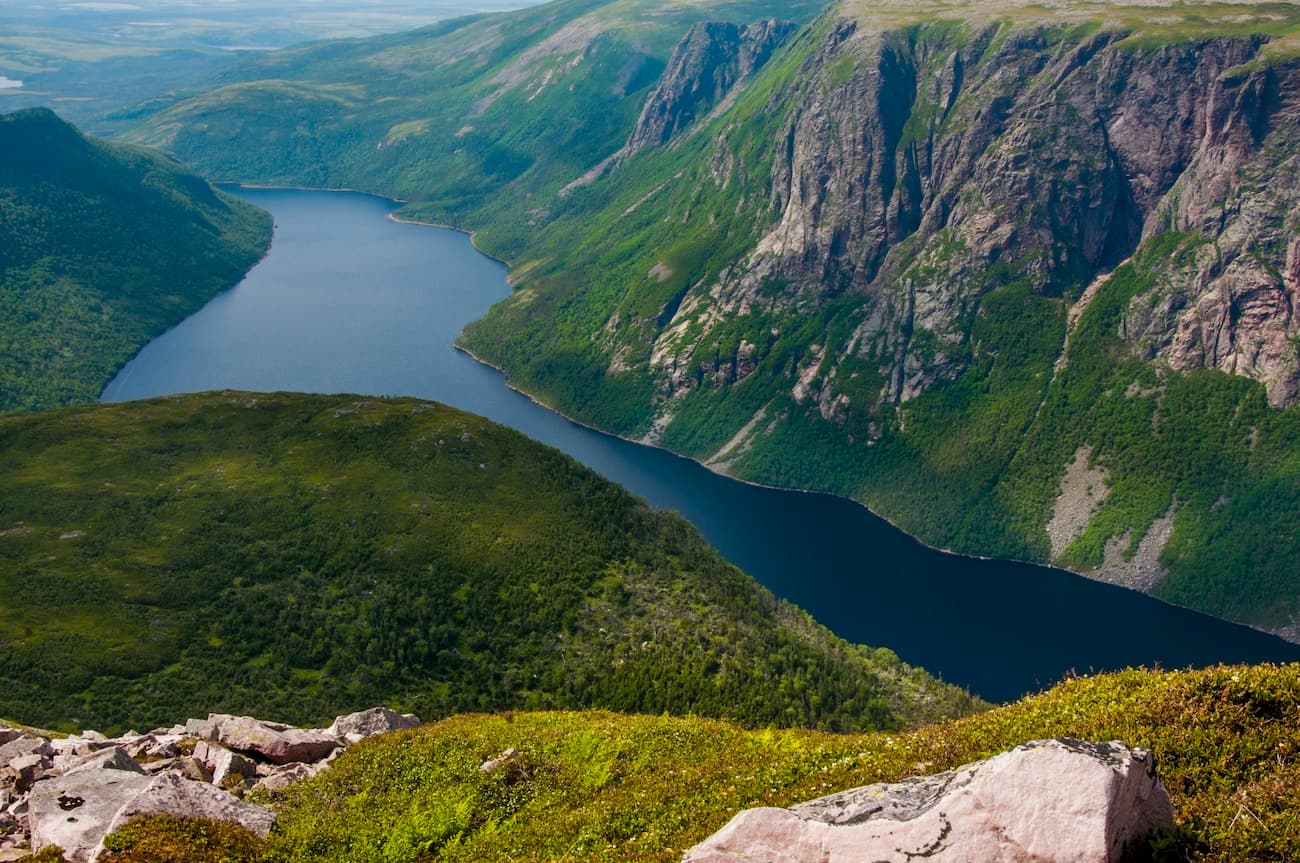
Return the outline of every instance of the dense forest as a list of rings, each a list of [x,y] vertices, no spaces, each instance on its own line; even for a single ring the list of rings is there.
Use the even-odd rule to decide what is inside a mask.
[[[173,160],[148,150],[88,139],[47,109],[31,109],[0,116],[0,313],[0,412],[43,408],[95,399],[116,370],[152,337],[183,319],[220,291],[235,284],[269,246],[271,227],[269,214],[212,187]]]
[[[478,417],[425,401],[221,393],[0,417],[6,478],[0,497],[0,716],[46,726],[148,727],[211,711],[247,713],[309,724],[377,703],[395,704],[429,718],[460,711],[588,706],[726,717],[745,723],[848,729],[890,727],[967,711],[978,702],[882,651],[846,644],[727,563],[679,516],[656,511],[562,454]]]

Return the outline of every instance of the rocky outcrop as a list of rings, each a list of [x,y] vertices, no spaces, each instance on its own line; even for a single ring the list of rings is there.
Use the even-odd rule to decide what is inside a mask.
[[[639,119],[624,148],[624,155],[630,155],[646,147],[663,145],[727,100],[738,84],[767,62],[771,55],[796,29],[791,22],[767,20],[740,27],[733,23],[703,22],[695,25],[677,46],[658,82],[647,98]]]
[[[281,765],[297,762],[317,762],[341,746],[340,742],[326,732],[310,731],[264,723],[252,717],[221,715],[209,716],[210,729],[209,738],[229,749],[259,758],[272,764]]]
[[[326,732],[333,737],[351,742],[356,742],[375,735],[419,727],[420,719],[412,714],[399,714],[386,707],[378,707],[337,718]]]
[[[1118,863],[1139,843],[1173,823],[1170,798],[1155,775],[1151,753],[1116,743],[1093,743],[1066,739],[1030,742],[995,757],[947,773],[855,789],[785,809],[765,808],[743,811],[717,833],[685,854],[684,863],[811,863],[825,861],[869,861],[884,863],[998,861],[1002,863]]]
[[[845,17],[828,28],[822,43],[768,108],[787,117],[774,143],[769,205],[776,218],[746,257],[688,295],[653,347],[654,363],[670,393],[696,385],[695,350],[714,330],[746,315],[801,314],[847,294],[849,327],[818,368],[817,386],[797,388],[798,368],[787,371],[796,401],[814,400],[827,420],[841,419],[848,388],[835,381],[839,366],[865,359],[881,372],[880,402],[899,403],[961,373],[974,359],[969,340],[981,296],[1000,285],[1019,280],[1048,295],[1085,284],[1132,252],[1143,237],[1173,228],[1200,230],[1208,240],[1203,256],[1144,303],[1161,308],[1129,337],[1147,356],[1164,355],[1175,368],[1214,367],[1264,381],[1275,405],[1295,401],[1300,362],[1293,341],[1300,328],[1293,312],[1297,282],[1295,227],[1276,214],[1293,211],[1300,198],[1293,148],[1300,120],[1300,67],[1268,67],[1243,75],[1234,71],[1259,54],[1261,39],[1228,37],[1145,48],[1124,44],[1122,31],[1063,39],[1058,30],[993,24],[969,34],[949,28],[903,32],[881,31]],[[756,168],[720,153],[722,186]]]
[[[36,784],[25,804],[24,819],[28,822],[32,850],[38,852],[47,847],[56,846],[62,849],[66,858],[72,861],[93,860],[119,811],[151,785],[153,779],[140,772],[101,768],[66,776],[44,778]]]
[[[380,707],[340,717],[326,730],[305,730],[279,723],[219,714],[141,735],[133,733],[111,739],[92,730],[68,737],[0,727],[0,830],[0,860],[57,845],[69,861],[94,861],[102,849],[103,838],[136,817],[159,814],[233,822],[258,835],[266,836],[274,822],[274,813],[240,799],[247,789],[275,791],[320,772],[348,746],[373,735],[419,726],[419,718]]]

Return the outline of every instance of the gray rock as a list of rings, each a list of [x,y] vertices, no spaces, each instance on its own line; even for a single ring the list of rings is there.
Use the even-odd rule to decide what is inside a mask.
[[[275,815],[264,808],[238,800],[227,793],[209,784],[190,780],[167,772],[152,779],[142,791],[120,808],[110,826],[109,834],[135,818],[161,814],[233,822],[259,836],[266,837],[275,821]]]
[[[115,746],[86,756],[81,756],[78,761],[64,769],[64,775],[69,775],[86,770],[122,770],[138,773],[145,773],[140,765],[129,755],[123,747]]]
[[[514,747],[508,748],[498,756],[488,760],[481,764],[479,768],[479,772],[488,774],[493,773],[505,766],[517,758],[518,752]]]
[[[906,863],[922,858],[931,863],[1070,861],[1074,863],[1117,863],[1141,840],[1173,824],[1168,794],[1155,776],[1150,753],[1118,743],[1087,743],[1074,739],[1030,742],[993,758],[932,776],[850,790],[786,809],[764,808],[743,811],[720,831],[685,854],[684,863],[819,863],[830,860]]]
[[[241,754],[219,747],[212,747],[213,759],[208,765],[211,776],[211,783],[222,788],[227,788],[229,783],[239,784],[246,779],[256,776],[256,764]]]
[[[149,775],[158,775],[169,772],[190,780],[207,783],[211,783],[212,779],[211,774],[203,764],[191,756],[180,756],[175,758],[160,760],[143,765],[144,772]]]
[[[150,733],[139,738],[127,747],[128,754],[137,759],[164,759],[178,757],[181,753],[178,743],[184,738],[179,735]]]
[[[37,780],[53,767],[52,750],[47,741],[39,737],[23,736],[0,747],[0,787],[13,789],[15,795],[25,794]]]
[[[150,777],[124,770],[88,770],[73,775],[43,779],[35,784],[30,795],[28,816],[31,834],[31,844],[34,852],[55,844],[63,849],[66,858],[74,863],[83,863],[92,859],[120,809],[142,792],[154,780]]]
[[[78,757],[92,754],[114,745],[96,732],[89,732],[85,734],[49,740],[49,744],[56,755],[61,757],[74,756]]]
[[[10,786],[15,794],[21,795],[26,793],[38,779],[42,777],[50,765],[50,760],[37,753],[33,753],[12,759],[4,768],[0,768],[0,784],[5,784]]]
[[[640,116],[624,147],[624,154],[630,155],[644,148],[665,144],[704,117],[730,94],[738,84],[759,69],[796,29],[793,23],[768,20],[741,27],[733,23],[710,21],[695,24],[675,48],[659,81],[646,99]]]
[[[394,731],[418,727],[421,723],[418,717],[412,714],[399,714],[386,707],[377,707],[339,717],[324,733],[353,742],[376,735]]]
[[[183,727],[184,734],[200,739],[209,739],[213,737],[215,724],[211,716],[208,720],[188,719]]]
[[[266,776],[259,779],[253,787],[254,790],[271,791],[281,790],[299,781],[310,777],[315,774],[311,767],[298,763],[273,768]]]
[[[327,734],[316,731],[306,731],[282,725],[272,726],[253,718],[222,715],[209,717],[213,724],[213,739],[230,749],[277,764],[318,761],[341,746],[338,741]]]
[[[0,747],[25,735],[24,731],[2,723],[0,723]]]
[[[51,759],[55,753],[49,742],[42,738],[29,735],[24,735],[0,746],[0,767],[4,767],[13,759],[33,754],[38,754]]]

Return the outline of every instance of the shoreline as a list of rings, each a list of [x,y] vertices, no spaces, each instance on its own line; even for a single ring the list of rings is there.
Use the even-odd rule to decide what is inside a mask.
[[[508,261],[482,249],[476,241],[476,232],[456,225],[399,217],[395,210],[411,202],[379,193],[348,187],[339,188],[287,185],[246,183],[237,181],[217,181],[212,184],[219,187],[225,186],[266,191],[292,191],[342,193],[357,194],[379,199],[398,205],[395,209],[387,214],[387,218],[396,223],[446,229],[467,235],[473,248],[480,254],[508,268],[510,265]],[[506,283],[510,284],[509,276]]]
[[[483,359],[461,344],[459,338],[452,343],[453,349],[464,354],[476,362],[500,373],[507,388],[575,426],[626,442],[655,449],[692,462],[716,475],[753,487],[777,491],[824,495],[849,502],[889,525],[919,547],[955,557],[981,561],[1010,563],[1052,569],[1069,575],[1142,595],[1169,606],[1188,611],[1274,637],[1287,644],[1300,645],[1300,622],[1276,631],[1213,615],[1198,609],[1170,602],[1153,594],[1110,581],[1097,575],[1085,573],[1046,563],[959,552],[947,547],[930,544],[856,498],[823,490],[766,484],[719,470],[697,458],[660,446],[614,433],[579,420],[540,400],[513,383],[507,370]],[[323,192],[342,192],[365,195],[400,205],[410,202],[361,189],[226,183],[218,184],[252,189]],[[398,217],[393,210],[386,217],[396,223],[451,230],[468,236],[475,251],[508,268],[510,262],[482,250],[475,241],[475,232],[458,226]],[[513,287],[507,271],[506,282]]]
[[[100,386],[95,403],[100,404],[105,403],[105,395],[108,389],[149,344],[178,327],[191,316],[219,297],[236,289],[248,276],[251,272],[268,258],[274,245],[275,227],[274,216],[267,211],[257,208],[270,217],[270,235],[264,247],[253,262],[247,267],[239,278],[213,294],[195,309],[188,313],[184,317],[160,331],[152,334],[133,351],[131,355],[113,370],[111,375]],[[213,187],[230,195],[222,186],[233,184],[209,183]]]
[[[583,422],[541,401],[512,383],[507,370],[478,356],[458,342],[453,342],[453,348],[479,363],[500,373],[507,388],[540,407],[579,427],[626,442],[655,449],[692,462],[716,475],[748,486],[774,491],[826,496],[849,502],[884,522],[921,548],[964,559],[1017,564],[1052,569],[1069,575],[1142,595],[1171,607],[1188,611],[1274,637],[1288,644],[1300,645],[1300,624],[1283,631],[1294,631],[1296,638],[1289,638],[1281,632],[1268,630],[1238,621],[1216,616],[1195,608],[1170,602],[1153,594],[1063,567],[1038,562],[966,553],[928,543],[856,498],[823,490],[773,485],[741,477],[719,470],[695,457],[683,454],[670,449],[615,433]]]

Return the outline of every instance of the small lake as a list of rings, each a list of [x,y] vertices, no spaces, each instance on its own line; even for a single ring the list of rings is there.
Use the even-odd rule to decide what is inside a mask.
[[[1170,668],[1235,661],[1300,660],[1300,646],[1124,590],[1041,566],[960,557],[928,549],[853,502],[829,496],[754,487],[716,475],[692,461],[580,427],[507,388],[501,375],[453,349],[460,330],[509,293],[503,266],[476,252],[464,234],[391,221],[392,202],[359,194],[243,189],[237,193],[274,213],[277,227],[271,252],[241,283],[144,348],[105,389],[105,402],[222,388],[417,396],[442,401],[510,426],[568,453],[657,506],[682,512],[730,560],[849,640],[893,649],[904,658],[993,700],[1005,700],[1048,686],[1068,673],[1143,665]]]

